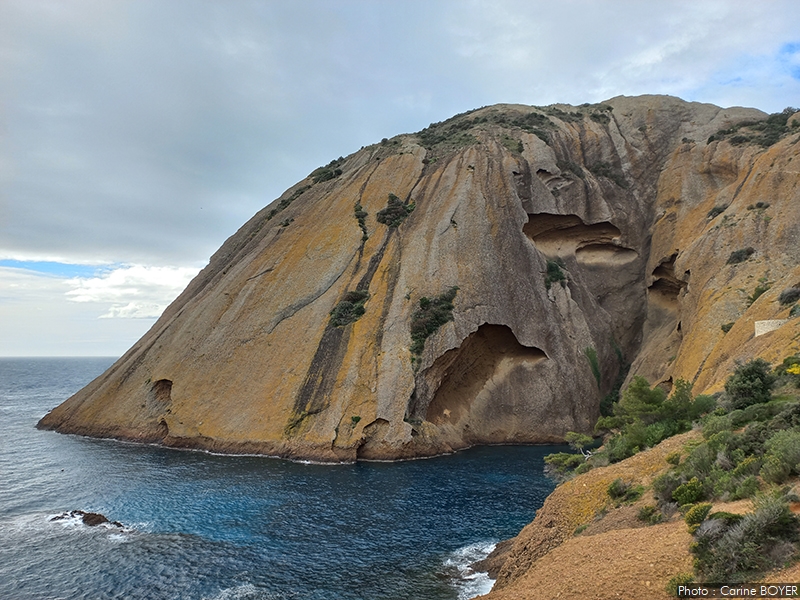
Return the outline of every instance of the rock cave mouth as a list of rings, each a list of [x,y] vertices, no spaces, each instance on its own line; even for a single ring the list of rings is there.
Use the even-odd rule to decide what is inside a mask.
[[[676,252],[669,257],[660,261],[651,274],[653,281],[648,288],[649,298],[658,303],[665,304],[671,306],[677,306],[678,297],[680,293],[686,286],[687,282],[680,279],[675,276],[675,262],[678,253]]]
[[[451,349],[436,360],[425,375],[437,378],[440,382],[424,412],[424,419],[436,425],[455,424],[468,416],[473,401],[482,393],[491,394],[493,387],[513,370],[532,366],[548,358],[542,349],[522,345],[508,326],[485,323],[466,338],[458,348]]]

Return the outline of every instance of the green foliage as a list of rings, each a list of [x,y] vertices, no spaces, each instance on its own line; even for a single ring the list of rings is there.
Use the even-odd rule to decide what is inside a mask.
[[[677,487],[672,495],[673,499],[681,506],[697,502],[703,498],[704,494],[703,486],[696,476]]]
[[[667,504],[673,501],[673,493],[681,484],[681,478],[673,471],[667,471],[654,479],[651,485],[655,499],[661,504]]]
[[[593,112],[589,115],[592,120],[605,125],[610,123],[611,119],[607,113],[601,112]]]
[[[476,144],[479,140],[467,132],[483,121],[479,119],[471,119],[465,118],[468,113],[462,113],[442,122],[432,123],[426,128],[416,134],[421,145],[429,150],[439,149],[447,151]]]
[[[631,421],[636,420],[649,424],[658,420],[666,394],[663,389],[657,387],[651,389],[649,383],[644,377],[634,376],[628,387],[624,392],[614,414],[627,418]]]
[[[681,455],[681,451],[675,451],[665,456],[665,461],[669,464],[676,466],[680,464]]]
[[[739,249],[732,252],[727,260],[726,264],[738,264],[744,262],[749,259],[750,256],[755,253],[755,249],[752,247],[746,247],[748,248]]]
[[[795,304],[790,311],[789,316],[793,318],[793,317],[800,316],[800,304]]]
[[[545,471],[549,474],[564,475],[576,469],[581,465],[585,463],[584,457],[579,454],[561,452],[547,455],[544,457],[545,467]]]
[[[712,507],[712,503],[699,503],[691,507],[686,513],[684,517],[684,521],[688,525],[689,533],[694,534],[700,525],[705,519],[709,513]]]
[[[552,260],[547,260],[546,266],[545,287],[549,290],[552,284],[558,282],[564,287],[566,284],[566,276],[562,270],[562,266],[558,261]]]
[[[565,439],[572,449],[582,452],[585,447],[590,445],[594,442],[593,438],[587,435],[570,431],[565,435]]]
[[[764,442],[766,453],[760,475],[767,481],[778,484],[782,483],[792,474],[800,474],[800,430],[780,430]]]
[[[391,228],[397,228],[415,208],[415,203],[405,204],[395,195],[391,193],[388,196],[387,207],[381,210],[376,214],[376,218],[379,223],[385,224]]]
[[[310,175],[315,184],[333,179],[341,175],[342,171],[338,166],[345,160],[341,157],[332,161],[327,165],[314,170]]]
[[[721,325],[721,329],[724,333],[728,333],[732,328],[734,326],[735,322],[729,322]]]
[[[361,419],[361,417],[357,415],[353,415],[355,416],[351,416],[351,423],[354,427]]]
[[[504,135],[501,140],[502,144],[509,150],[512,152],[520,154],[524,151],[524,146],[521,140],[516,139],[507,135]]]
[[[762,359],[758,358],[737,366],[734,372],[726,381],[725,388],[726,393],[731,403],[732,408],[739,409],[755,404],[768,402],[771,397],[770,389],[775,379],[771,372],[771,365]]]
[[[453,302],[459,288],[454,286],[447,291],[431,299],[422,296],[419,301],[419,308],[413,313],[410,326],[412,342],[410,350],[413,355],[420,355],[424,348],[425,340],[438,330],[440,326],[452,320],[454,307]]]
[[[353,291],[347,292],[342,300],[334,308],[330,313],[331,317],[329,322],[329,326],[336,327],[342,327],[351,323],[359,319],[365,312],[364,305],[369,296],[367,291]]]
[[[654,525],[660,523],[664,520],[664,515],[656,506],[650,505],[645,505],[640,508],[637,514],[637,519],[649,525]]]
[[[754,511],[739,519],[715,518],[717,514],[711,515],[695,532],[695,541],[689,548],[695,559],[695,571],[701,580],[710,583],[737,583],[755,579],[759,574],[781,565],[796,553],[799,527],[797,517],[791,512],[785,499],[777,494],[756,498]]]
[[[765,210],[770,207],[770,204],[765,202],[760,201],[750,205],[746,206],[747,210]]]
[[[756,287],[753,292],[748,298],[747,302],[748,306],[752,305],[760,296],[770,289],[770,284],[765,278],[761,278],[758,285]]]
[[[601,400],[600,405],[600,412],[601,416],[606,417],[613,414],[614,404],[618,402],[620,398],[621,389],[628,374],[631,365],[625,361],[621,350],[615,340],[612,337],[611,344],[618,360],[618,372],[612,388]]]
[[[601,384],[601,374],[598,360],[598,356],[596,350],[592,347],[588,347],[584,349],[584,354],[589,362],[592,373],[596,381],[599,390]]]
[[[270,210],[267,216],[268,221],[272,219],[273,217],[286,208],[295,200],[306,191],[311,188],[310,184],[299,188],[292,193],[288,198],[281,200],[276,208]]]
[[[608,486],[607,491],[610,498],[620,503],[627,503],[634,502],[640,498],[644,490],[644,487],[640,485],[635,485],[625,482],[621,479],[617,478]]]
[[[727,139],[731,144],[738,145],[752,143],[765,147],[769,147],[790,133],[790,129],[787,125],[788,118],[798,110],[788,107],[781,112],[772,114],[762,120],[756,120],[744,121],[726,129],[721,129],[708,138],[708,143]]]
[[[595,427],[596,431],[619,431],[606,440],[605,447],[607,456],[612,463],[623,460],[648,447],[653,447],[665,439],[689,429],[693,421],[714,407],[715,403],[713,397],[701,396],[693,400],[691,394],[691,384],[679,379],[674,386],[672,395],[667,398],[665,391],[658,387],[651,389],[646,379],[636,375],[622,395],[622,399],[613,407],[614,417],[600,417]]]
[[[800,298],[800,287],[791,287],[786,289],[781,292],[778,298],[780,305],[785,306],[797,302]]]
[[[622,174],[614,170],[612,166],[605,162],[598,162],[588,168],[595,176],[607,178],[612,181],[621,188],[625,189],[629,188],[629,184]]]
[[[365,220],[368,214],[363,208],[360,203],[356,203],[354,207],[354,215],[362,232],[362,242],[367,241],[368,235]]]
[[[583,115],[579,112],[567,112],[553,106],[549,106],[542,109],[549,115],[555,117],[565,122],[578,122],[583,120]]]
[[[721,214],[727,209],[728,205],[715,205],[707,214],[707,218],[712,219]]]

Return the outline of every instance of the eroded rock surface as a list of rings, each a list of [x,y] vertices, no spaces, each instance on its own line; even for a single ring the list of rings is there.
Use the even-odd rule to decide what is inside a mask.
[[[796,317],[765,336],[753,337],[753,321],[787,318],[791,309],[775,301],[781,290],[800,283],[797,130],[790,128],[773,146],[708,139],[719,130],[767,117],[755,109],[727,109],[660,96],[616,97],[601,105],[537,107],[502,105],[483,108],[361,150],[311,174],[255,216],[230,238],[142,339],[101,376],[42,419],[39,426],[67,432],[229,452],[250,452],[319,460],[390,459],[436,454],[482,443],[558,442],[568,430],[590,431],[601,401],[626,367],[664,385],[680,377],[695,383],[695,392],[715,391],[735,360],[760,355],[772,361],[798,349]],[[456,287],[451,311],[433,318],[421,308]],[[421,343],[411,335],[436,319],[444,323]],[[755,250],[743,263],[727,264],[731,251],[750,246]],[[750,306],[747,300],[760,278],[772,286]],[[720,325],[734,323],[726,335]]]

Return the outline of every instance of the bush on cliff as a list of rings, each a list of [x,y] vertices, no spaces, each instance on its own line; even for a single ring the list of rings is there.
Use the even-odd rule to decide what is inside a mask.
[[[452,320],[454,307],[453,302],[459,288],[454,286],[447,291],[433,298],[422,297],[419,301],[419,308],[413,313],[411,323],[411,332],[412,344],[410,350],[413,355],[420,355],[424,348],[425,341],[442,325]]]
[[[376,220],[380,223],[384,224],[391,228],[397,228],[415,208],[415,204],[405,204],[395,195],[390,193],[388,197],[387,207],[381,210],[376,213]]]
[[[725,390],[732,408],[737,409],[745,408],[751,405],[768,402],[771,397],[771,388],[775,378],[771,371],[771,365],[762,359],[758,358],[737,366],[733,374],[725,384]]]

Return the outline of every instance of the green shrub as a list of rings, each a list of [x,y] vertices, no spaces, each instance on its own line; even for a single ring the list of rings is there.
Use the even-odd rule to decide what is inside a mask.
[[[512,152],[520,154],[524,151],[524,146],[521,140],[520,140],[504,135],[501,140],[502,144],[509,150]]]
[[[608,486],[607,491],[609,497],[616,501],[626,503],[633,502],[639,499],[644,491],[644,487],[640,485],[635,485],[625,482],[621,479],[617,478]]]
[[[351,291],[346,293],[343,299],[334,308],[330,313],[331,317],[329,325],[335,327],[343,327],[359,319],[365,312],[364,305],[369,296],[368,292],[364,291]]]
[[[548,260],[546,264],[546,268],[545,285],[546,289],[550,289],[551,285],[557,282],[561,283],[563,288],[566,284],[566,276],[562,270],[562,266],[558,261],[552,260]]]
[[[781,483],[793,472],[800,473],[800,430],[783,430],[775,433],[765,443],[766,454],[762,474],[766,480],[776,483]]]
[[[721,329],[724,333],[728,333],[732,328],[734,326],[735,322],[729,322],[721,325]]]
[[[345,160],[341,157],[332,161],[324,167],[321,167],[313,171],[310,175],[315,184],[334,179],[342,174],[342,170],[337,167]]]
[[[662,406],[666,396],[664,390],[659,387],[651,388],[649,383],[644,377],[634,376],[629,385],[623,393],[615,413],[631,420],[639,419],[646,423],[655,422],[661,414]]]
[[[584,349],[584,354],[589,362],[592,373],[596,381],[599,390],[601,384],[601,374],[599,365],[597,351],[591,346]]]
[[[649,525],[654,525],[660,523],[664,520],[664,515],[656,506],[650,505],[645,505],[640,508],[637,514],[637,519]]]
[[[397,228],[408,216],[415,209],[415,203],[405,204],[395,195],[391,193],[388,196],[387,207],[381,210],[376,213],[376,220],[380,223],[384,224],[392,228]]]
[[[791,309],[789,313],[789,316],[793,318],[793,317],[800,316],[800,304],[795,304]]]
[[[672,495],[673,499],[681,506],[697,502],[703,498],[704,492],[702,483],[698,480],[697,476],[676,488]]]
[[[666,504],[673,501],[673,494],[677,488],[681,485],[680,477],[672,471],[667,471],[653,480],[652,487],[655,499],[661,504]]]
[[[755,249],[752,247],[747,247],[747,248],[736,250],[731,253],[728,259],[726,264],[736,264],[741,263],[747,260],[751,255],[755,253]]]
[[[770,207],[770,204],[762,201],[760,201],[750,205],[746,206],[747,210],[764,210]]]
[[[360,203],[356,203],[354,207],[354,215],[357,219],[358,225],[362,232],[362,242],[367,241],[368,235],[365,220],[368,214],[363,208]]]
[[[286,208],[295,200],[306,191],[313,186],[307,185],[299,188],[292,193],[288,198],[281,200],[276,208],[270,210],[267,216],[268,221],[272,219],[273,217]]]
[[[786,289],[781,292],[778,299],[780,304],[783,306],[787,305],[792,304],[800,300],[800,287],[791,287]]]
[[[770,285],[767,281],[763,281],[757,285],[752,294],[748,298],[747,302],[748,306],[752,305],[760,296],[770,289]]]
[[[454,307],[453,302],[459,288],[454,286],[447,291],[431,299],[422,296],[419,301],[419,308],[413,313],[410,326],[412,342],[410,350],[413,355],[420,355],[424,348],[425,340],[438,330],[440,326],[452,320]]]
[[[727,209],[727,205],[717,205],[712,208],[707,214],[707,218],[711,218],[712,219],[721,214]]]
[[[700,503],[691,507],[686,513],[684,517],[684,520],[689,529],[689,533],[694,534],[694,533],[705,519],[709,513],[712,507],[712,503]]]
[[[775,379],[771,372],[771,365],[761,358],[756,358],[744,364],[739,364],[725,383],[725,390],[733,408],[740,409],[755,404],[768,402],[771,397],[770,389]]]
[[[351,422],[354,427],[359,421],[360,423],[361,417],[356,415],[354,415],[356,416],[351,416]]]
[[[676,466],[680,464],[681,455],[681,451],[675,451],[665,456],[665,461],[669,464]]]
[[[791,513],[785,499],[775,496],[768,496],[755,499],[755,510],[741,518],[712,518],[718,515],[712,515],[695,531],[695,542],[689,547],[695,558],[695,570],[700,579],[709,583],[737,583],[753,579],[765,571],[780,565],[796,552],[796,542],[798,538],[798,519]]]
[[[545,471],[549,474],[564,475],[574,470],[586,462],[584,457],[579,454],[561,452],[547,455],[544,457],[545,467]]]

